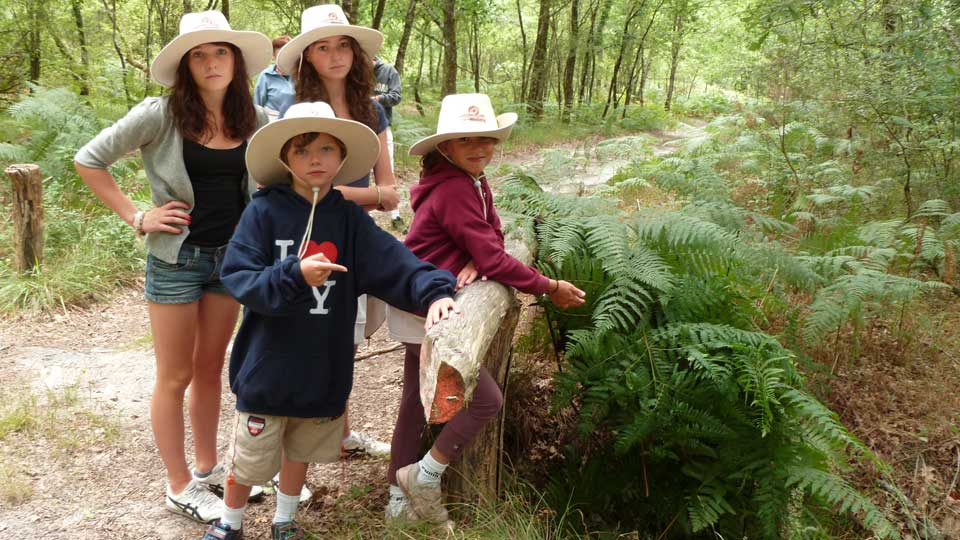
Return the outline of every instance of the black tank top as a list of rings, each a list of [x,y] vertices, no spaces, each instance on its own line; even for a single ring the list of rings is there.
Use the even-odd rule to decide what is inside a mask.
[[[184,139],[183,144],[184,163],[193,188],[195,203],[191,216],[190,233],[185,242],[204,247],[217,247],[227,244],[238,222],[244,206],[243,185],[246,169],[244,157],[247,144],[245,141],[237,147],[230,149],[217,149],[209,148],[190,140]]]

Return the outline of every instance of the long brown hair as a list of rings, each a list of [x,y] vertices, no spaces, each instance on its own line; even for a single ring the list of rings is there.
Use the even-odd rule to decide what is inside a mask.
[[[208,113],[189,68],[189,52],[181,58],[177,70],[176,79],[169,98],[169,109],[178,130],[183,138],[203,143],[215,136],[214,126],[210,124]],[[241,51],[234,44],[218,42],[214,45],[227,46],[233,51],[234,59],[233,75],[225,95],[222,107],[225,135],[232,139],[248,139],[256,129],[257,124],[256,113],[250,92],[246,65]]]
[[[375,132],[379,132],[382,128],[371,98],[374,85],[374,79],[371,61],[355,39],[349,36],[344,36],[349,40],[353,54],[353,59],[351,67],[347,74],[345,84],[346,99],[352,119],[366,125]],[[314,45],[312,44],[301,52],[299,69],[295,67],[295,102],[329,101],[329,96],[323,82],[315,68],[306,58],[306,52]]]

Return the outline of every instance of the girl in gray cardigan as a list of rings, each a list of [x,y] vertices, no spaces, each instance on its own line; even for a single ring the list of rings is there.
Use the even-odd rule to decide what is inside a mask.
[[[216,438],[219,419],[222,370],[226,347],[235,327],[239,306],[220,283],[220,262],[244,206],[256,186],[247,174],[244,159],[247,139],[268,120],[264,111],[254,105],[249,90],[248,74],[260,72],[272,59],[271,41],[261,33],[233,31],[220,11],[184,14],[179,35],[160,52],[151,66],[152,79],[172,89],[168,97],[148,98],[82,148],[75,156],[76,171],[97,196],[141,235],[146,235],[147,257],[145,296],[148,302],[157,366],[157,377],[151,404],[151,420],[155,439],[167,473],[166,508],[205,523],[220,517],[221,503],[215,493],[226,481],[223,464],[218,464]],[[142,211],[121,191],[107,167],[135,149],[140,149],[155,206]],[[195,449],[195,469],[191,472],[185,458],[183,405],[186,387],[191,386],[189,409]]]

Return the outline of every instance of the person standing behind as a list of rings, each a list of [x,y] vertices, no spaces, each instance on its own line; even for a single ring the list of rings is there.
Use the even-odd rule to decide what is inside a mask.
[[[384,109],[389,123],[393,125],[392,108],[402,100],[402,91],[400,75],[393,65],[383,62],[381,58],[374,56],[374,76],[377,82],[374,91],[374,98]],[[386,129],[386,141],[391,165],[393,164],[394,150],[394,145],[392,131],[389,125]],[[391,211],[391,219],[395,226],[402,228],[404,224],[400,220],[399,206]]]
[[[267,114],[251,100],[248,73],[259,71],[270,63],[270,40],[260,32],[232,30],[224,15],[217,11],[183,14],[179,34],[158,54],[149,70],[154,81],[170,89],[168,96],[147,98],[81,148],[75,156],[75,168],[83,181],[105,205],[114,211],[140,235],[145,235],[147,254],[145,289],[156,359],[156,381],[151,400],[150,416],[156,444],[167,473],[166,509],[204,523],[220,517],[221,500],[211,492],[224,489],[227,469],[217,462],[217,435],[221,402],[221,380],[225,354],[239,311],[239,304],[227,292],[219,277],[226,246],[256,185],[249,177],[244,159],[247,139],[268,122]],[[154,207],[141,211],[120,188],[109,171],[110,165],[139,148]],[[196,468],[192,473],[186,461],[184,403],[188,386],[190,426],[192,430]],[[150,527],[149,520],[143,524],[145,537]]]
[[[280,71],[275,62],[261,72],[257,81],[254,93],[254,103],[266,110],[271,120],[277,119],[281,106],[291,101],[295,91],[289,75]],[[291,38],[284,34],[272,40],[274,61],[280,49],[289,42]]]
[[[371,28],[350,24],[341,7],[333,3],[306,8],[301,15],[301,33],[294,37],[277,55],[277,63],[282,71],[291,73],[296,92],[294,98],[279,110],[281,118],[294,102],[327,102],[339,118],[357,121],[372,129],[377,135],[380,149],[372,171],[376,183],[371,186],[369,170],[352,181],[335,187],[348,200],[368,210],[391,211],[399,203],[391,158],[386,150],[386,134],[389,123],[384,108],[372,97],[375,84],[372,61],[383,42],[383,34]],[[346,453],[362,453],[385,457],[389,454],[389,446],[364,433],[350,430],[347,416],[343,446]],[[376,330],[383,318],[382,303],[373,301],[368,325],[367,298],[362,296],[358,301],[354,340],[357,346]]]

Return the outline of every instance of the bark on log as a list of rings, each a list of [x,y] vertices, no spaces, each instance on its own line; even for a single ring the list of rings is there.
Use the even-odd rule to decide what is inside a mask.
[[[14,240],[14,267],[21,274],[41,266],[43,255],[43,212],[42,181],[40,169],[36,164],[18,164],[7,167],[5,172],[12,182],[12,210],[15,229]]]

